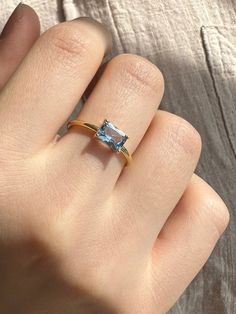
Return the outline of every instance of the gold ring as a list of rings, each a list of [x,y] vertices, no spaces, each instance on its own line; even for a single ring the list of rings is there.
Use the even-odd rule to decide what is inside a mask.
[[[73,126],[79,126],[90,130],[94,132],[96,138],[105,143],[111,148],[113,152],[120,153],[124,156],[126,160],[126,164],[129,164],[132,160],[132,158],[128,151],[125,147],[124,145],[128,138],[128,136],[122,131],[115,126],[109,121],[105,119],[101,127],[99,127],[93,124],[77,119],[69,122],[68,121],[67,127],[68,129],[72,127]]]

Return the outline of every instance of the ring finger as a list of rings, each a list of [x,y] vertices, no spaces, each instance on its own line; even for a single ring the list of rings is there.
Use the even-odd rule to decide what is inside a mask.
[[[105,118],[110,121],[129,136],[126,146],[130,153],[132,154],[140,142],[152,120],[162,97],[164,88],[163,78],[161,73],[156,66],[141,57],[132,55],[121,55],[111,60],[107,65],[99,81],[88,99],[79,115],[79,119],[93,123],[91,124],[101,125]],[[87,132],[73,127],[69,131],[67,135],[60,141],[58,149],[70,155],[70,166],[73,170],[73,177],[78,178],[78,173],[86,173],[89,179],[89,184],[96,186],[99,182],[109,180],[105,187],[109,190],[112,189],[124,165],[120,157],[113,153],[110,148],[105,147],[98,142],[91,139],[91,135]]]

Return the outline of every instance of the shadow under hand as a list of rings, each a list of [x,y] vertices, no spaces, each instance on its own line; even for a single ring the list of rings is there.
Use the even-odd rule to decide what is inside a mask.
[[[0,304],[1,314],[43,314],[47,313],[58,314],[94,314],[117,314],[117,311],[104,301],[93,296],[91,291],[86,291],[80,287],[79,282],[77,286],[71,284],[64,278],[65,272],[62,268],[59,261],[46,245],[37,240],[32,240],[27,242],[15,241],[15,243],[0,243],[0,279],[1,277],[0,292],[1,297]]]

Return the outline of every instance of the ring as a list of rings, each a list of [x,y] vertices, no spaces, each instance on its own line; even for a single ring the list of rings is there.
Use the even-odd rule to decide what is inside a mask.
[[[132,160],[132,158],[130,154],[124,145],[128,138],[128,136],[122,131],[115,126],[109,121],[105,119],[102,125],[99,127],[93,124],[77,119],[68,122],[67,127],[68,129],[72,127],[73,126],[79,126],[90,130],[94,132],[96,138],[109,146],[113,152],[120,153],[124,156],[126,160],[126,164],[129,164]]]

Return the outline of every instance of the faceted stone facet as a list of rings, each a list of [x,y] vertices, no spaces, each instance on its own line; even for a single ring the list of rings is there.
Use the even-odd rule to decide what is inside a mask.
[[[106,120],[105,120],[102,125],[98,130],[96,134],[97,138],[104,142],[114,151],[120,151],[123,146],[128,138],[128,136],[123,132],[116,127],[110,122]]]

